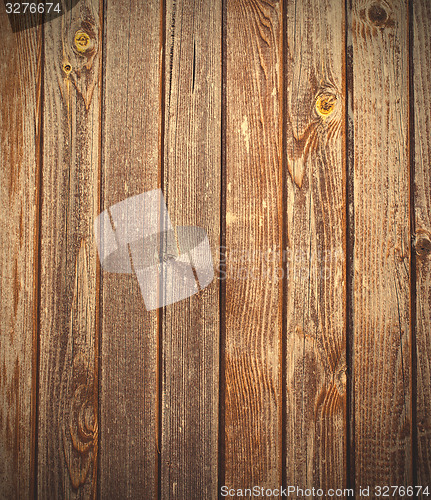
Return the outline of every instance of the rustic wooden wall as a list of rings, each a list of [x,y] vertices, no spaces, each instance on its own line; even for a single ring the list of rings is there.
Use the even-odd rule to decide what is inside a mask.
[[[431,2],[427,0],[147,0],[81,0],[70,12],[45,24],[13,33],[3,8],[0,13],[0,219],[2,234],[0,241],[0,498],[217,499],[222,485],[236,487],[295,485],[305,488],[353,488],[360,499],[359,486],[407,485],[431,486]],[[94,218],[103,210],[128,197],[161,187],[174,225],[198,225],[208,232],[217,276],[210,286],[190,298],[155,311],[146,311],[135,275],[107,273],[100,268],[93,230]]]

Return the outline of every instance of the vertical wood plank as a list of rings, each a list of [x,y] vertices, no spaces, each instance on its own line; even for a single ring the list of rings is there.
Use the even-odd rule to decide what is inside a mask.
[[[411,392],[410,311],[410,228],[409,205],[408,120],[408,19],[406,2],[402,0],[391,0],[375,2],[352,0],[352,9],[354,167],[354,220],[355,230],[354,253],[354,430],[356,485],[397,485],[412,484],[411,453]]]
[[[277,1],[228,0],[226,8],[226,225],[226,291],[224,373],[225,377],[224,402],[224,485],[241,488],[256,484],[273,487],[281,482],[281,298],[282,288],[278,273],[282,228],[281,143],[281,92],[282,48],[281,32],[282,4]]]
[[[286,112],[285,139],[287,174],[287,239],[284,259],[286,266],[286,314],[287,334],[285,367],[286,376],[286,484],[326,489],[346,487],[345,444],[346,420],[345,257],[345,220],[344,107],[345,95],[344,70],[344,1],[307,0],[303,2],[288,2],[286,14]]]
[[[99,206],[100,92],[100,63],[101,41],[99,0],[82,0],[72,11],[44,25],[44,95],[41,244],[40,339],[40,372],[38,426],[38,498],[94,498],[96,494],[98,437],[98,367],[97,363],[98,339],[96,316],[98,295],[96,250],[93,233],[93,221]]]
[[[416,410],[417,426],[417,485],[431,486],[431,313],[431,175],[430,169],[431,159],[431,108],[430,101],[431,63],[431,40],[429,35],[431,30],[431,3],[425,0],[416,0],[412,3],[413,11],[412,23],[413,37],[413,62],[414,128],[414,177],[415,237],[416,263],[416,310],[417,320],[416,324],[417,390]]]
[[[158,326],[157,311],[146,312],[136,276],[101,272],[101,369],[100,414],[101,427],[100,444],[100,498],[155,498],[157,491],[157,376],[157,342]],[[159,187],[159,154],[160,30],[161,14],[159,0],[143,1],[133,0],[129,2],[108,1],[105,6],[104,71],[102,174],[102,211],[127,198]]]
[[[222,1],[206,0],[198,2],[168,0],[166,4],[165,115],[164,166],[163,188],[172,223],[176,226],[198,226],[206,230],[212,250],[214,264],[217,265],[220,241],[219,235],[220,221],[221,61]],[[161,339],[163,348],[162,401],[161,498],[217,498],[217,477],[219,328],[219,282],[215,278],[210,285],[189,298],[163,308],[163,326]]]
[[[39,192],[40,97],[41,69],[41,28],[33,28],[13,34],[4,7],[0,13],[0,224],[1,231],[0,246],[0,374],[0,498],[28,498],[32,495],[34,460],[35,411],[37,327],[35,320],[36,310]]]

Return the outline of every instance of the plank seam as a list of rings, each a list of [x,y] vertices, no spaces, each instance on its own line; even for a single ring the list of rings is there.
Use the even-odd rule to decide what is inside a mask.
[[[225,366],[226,326],[226,313],[225,309],[226,303],[226,263],[223,259],[223,250],[226,244],[226,122],[226,92],[227,70],[227,5],[226,0],[222,0],[221,4],[222,12],[221,47],[221,139],[220,145],[221,149],[220,196],[220,243],[219,276],[220,280],[219,287],[219,403],[218,426],[218,486],[217,497],[221,498],[221,488],[225,482],[225,399],[226,389]]]
[[[281,332],[281,359],[280,363],[281,377],[281,486],[287,486],[286,456],[287,450],[286,440],[287,428],[287,400],[286,396],[287,384],[286,376],[287,356],[287,294],[288,290],[287,275],[287,260],[284,256],[287,249],[287,226],[288,218],[286,217],[288,204],[287,195],[287,184],[288,176],[286,172],[287,166],[287,145],[285,140],[287,127],[284,110],[287,109],[287,97],[285,81],[287,62],[287,23],[286,19],[287,7],[287,0],[283,0],[281,7],[281,27],[282,31],[281,40],[281,57],[282,61],[280,78],[281,106],[280,112],[281,116],[281,175],[282,231],[281,239],[282,297]]]
[[[351,16],[352,6],[351,0],[345,0],[345,80],[345,169],[346,183],[345,187],[346,193],[346,235],[346,268],[345,272],[346,278],[346,359],[347,371],[346,400],[346,441],[345,445],[346,453],[347,488],[355,488],[355,431],[354,392],[354,275],[354,245],[355,231],[354,208],[354,140],[353,119],[350,115],[350,110],[353,110],[353,52],[351,35],[352,20]]]
[[[94,493],[94,498],[101,499],[101,466],[100,462],[101,436],[101,391],[102,369],[102,317],[103,303],[102,288],[103,276],[100,266],[96,267],[96,292],[97,296],[96,301],[96,339],[97,345],[95,349],[97,366],[98,400],[97,412],[98,432],[97,438],[96,483],[96,490]],[[100,22],[101,54],[99,66],[100,89],[99,92],[99,118],[100,126],[99,149],[99,167],[98,176],[99,188],[98,213],[102,212],[104,202],[103,191],[103,167],[104,163],[103,159],[104,155],[104,127],[105,119],[104,106],[105,88],[104,84],[105,80],[106,58],[106,37],[105,24],[106,0],[100,0],[99,3],[100,12],[99,16]]]
[[[43,147],[44,135],[43,137],[44,115],[43,103],[44,101],[44,77],[45,57],[43,48],[45,40],[45,34],[44,23],[41,24],[40,31],[40,42],[38,58],[40,58],[40,71],[38,72],[39,84],[38,96],[39,102],[37,106],[38,112],[38,136],[36,140],[36,144],[39,150],[37,156],[36,179],[37,199],[35,230],[36,249],[35,260],[35,319],[33,346],[33,408],[32,425],[34,429],[32,447],[32,474],[30,498],[38,499],[38,478],[39,420],[40,358],[40,329],[41,285],[41,225],[43,197],[42,196]]]
[[[160,307],[157,312],[157,350],[156,373],[156,420],[155,424],[156,438],[155,460],[156,492],[155,490],[157,500],[161,499],[162,495],[161,471],[162,465],[161,447],[162,445],[162,402],[163,380],[163,365],[162,361],[163,353],[163,316],[164,308]],[[166,86],[166,64],[165,60],[166,48],[166,31],[167,27],[166,20],[166,0],[160,0],[160,18],[159,41],[160,66],[159,85],[160,93],[159,97],[160,109],[159,142],[159,178],[160,188],[163,193],[164,183],[164,158],[165,136],[165,118]]]
[[[410,246],[410,327],[411,383],[411,424],[412,428],[411,439],[411,457],[412,477],[413,485],[417,484],[417,463],[418,445],[417,422],[417,368],[416,345],[417,306],[416,303],[416,255],[413,243],[416,231],[414,186],[415,180],[415,129],[414,82],[413,78],[414,70],[414,66],[413,45],[414,41],[413,10],[413,4],[412,0],[408,0],[408,60],[409,82],[408,86],[409,104],[408,136],[409,174],[409,186]]]

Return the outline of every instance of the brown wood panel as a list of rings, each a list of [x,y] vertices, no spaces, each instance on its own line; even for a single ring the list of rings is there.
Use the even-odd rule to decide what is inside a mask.
[[[282,6],[281,2],[228,0],[226,6],[226,201],[225,228],[226,261],[224,356],[224,420],[223,484],[235,487],[249,487],[255,484],[273,487],[281,482],[281,342],[282,282],[278,279],[283,215],[282,210],[281,136]]]
[[[431,6],[429,0],[205,0],[199,3],[186,0],[81,0],[71,12],[42,26],[13,34],[4,10],[0,8],[0,199],[0,498],[218,498],[218,486],[276,488],[281,482],[312,488],[347,487],[348,480],[359,486],[418,484],[431,487],[431,368],[431,216],[431,110],[429,101],[431,74]],[[208,232],[217,277],[210,286],[179,302],[154,311],[146,311],[136,275],[101,271],[94,234],[94,217],[117,202],[160,186],[174,227],[197,225]],[[220,244],[227,264],[218,276]]]
[[[344,105],[345,101],[344,66],[345,33],[344,28],[344,1],[307,0],[303,2],[288,2],[286,14],[285,128],[286,168],[286,250],[284,257],[286,268],[286,361],[286,484],[327,489],[346,487],[345,435],[346,431],[346,349],[345,326],[345,220]]]
[[[39,193],[39,154],[40,134],[41,28],[30,29],[13,34],[5,11],[2,7],[0,14],[0,156],[1,160],[0,181],[0,266],[0,428],[0,498],[29,498],[33,490],[37,329],[36,321]]]
[[[414,118],[413,130],[414,134],[412,147],[414,155],[414,195],[415,219],[416,281],[416,328],[417,388],[416,410],[417,426],[417,454],[416,463],[417,477],[416,484],[431,487],[431,328],[431,179],[430,165],[431,161],[431,111],[430,98],[431,66],[431,3],[426,0],[416,0],[412,3],[413,11],[412,21],[413,43],[411,50],[413,57],[413,65],[412,69]]]
[[[97,309],[98,289],[96,250],[93,233],[93,220],[99,205],[100,94],[100,73],[101,33],[99,0],[83,0],[70,12],[44,25],[43,143],[40,280],[40,362],[39,385],[37,490],[39,498],[94,498],[96,493],[98,437],[98,355]]]
[[[146,311],[136,276],[132,274],[117,274],[101,271],[101,320],[100,455],[100,498],[154,498],[157,490],[157,347],[158,324],[157,311]],[[158,187],[160,182],[159,173],[159,142],[161,42],[160,38],[161,20],[160,2],[156,0],[142,2],[135,0],[131,2],[106,2],[104,29],[104,64],[102,174],[102,193],[101,210],[106,209],[127,198]]]
[[[163,190],[173,226],[198,226],[206,230],[211,246],[214,264],[217,268],[220,242],[221,90],[221,58],[222,2],[211,0],[198,2],[167,0],[166,5],[165,96]],[[163,328],[161,333],[162,351],[162,388],[161,413],[162,423],[161,458],[161,498],[194,498],[217,499],[217,471],[219,356],[219,282],[216,277],[210,285],[189,298],[165,307],[162,314]]]
[[[354,317],[354,429],[354,459],[356,474],[356,485],[395,485],[412,484],[411,451],[411,388],[410,315],[410,235],[408,137],[408,26],[407,3],[403,0],[376,2],[353,0],[352,5],[354,184],[354,259],[353,263]]]

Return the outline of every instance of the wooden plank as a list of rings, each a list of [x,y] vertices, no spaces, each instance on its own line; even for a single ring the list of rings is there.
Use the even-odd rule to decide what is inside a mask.
[[[220,242],[220,219],[221,65],[222,1],[208,0],[196,3],[184,0],[176,1],[168,0],[166,4],[165,103],[164,167],[163,188],[172,223],[176,226],[198,226],[206,230],[211,246],[214,263],[217,267]],[[210,285],[189,298],[165,307],[163,313],[162,344],[163,348],[162,397],[161,498],[197,498],[218,499],[217,483],[218,401],[219,365],[219,282],[215,278]]]
[[[283,215],[282,210],[281,135],[281,104],[282,36],[281,32],[282,4],[274,1],[246,1],[228,0],[226,8],[226,154],[226,260],[224,357],[224,430],[224,468],[221,481],[224,485],[240,488],[255,485],[273,487],[281,482],[281,307],[282,287],[278,275],[279,261],[274,255],[280,254]]]
[[[96,494],[98,437],[98,351],[97,312],[98,288],[96,250],[93,232],[93,220],[99,209],[100,89],[101,33],[99,0],[82,0],[71,12],[44,25],[44,59],[45,63],[43,101],[44,105],[41,237],[40,346],[40,368],[38,430],[38,464],[37,473],[39,498],[94,498]]]
[[[346,430],[346,378],[345,297],[346,292],[345,269],[345,164],[344,109],[345,97],[344,64],[344,1],[307,0],[303,2],[288,2],[286,14],[286,70],[285,74],[286,110],[285,140],[287,177],[286,182],[287,217],[286,224],[287,238],[284,259],[286,267],[286,316],[287,334],[285,368],[286,386],[286,484],[309,488],[342,488],[346,486],[345,434]]]
[[[411,450],[411,367],[410,336],[410,267],[409,174],[408,151],[408,19],[406,1],[398,0],[371,3],[360,0],[353,0],[352,4],[354,187],[354,317],[354,453],[356,485],[412,485]]]
[[[39,172],[40,119],[41,115],[40,97],[41,69],[41,28],[33,28],[13,34],[5,11],[2,7],[0,14],[0,197],[0,261],[1,265],[0,282],[0,402],[0,498],[28,498],[33,495],[35,416],[37,331],[36,318],[38,256]]]
[[[154,498],[157,491],[157,346],[158,324],[157,311],[146,312],[136,276],[102,272],[101,281],[102,298],[101,309],[101,369],[100,414],[101,429],[100,442],[100,498]],[[103,124],[102,210],[131,196],[160,187],[159,171],[160,59],[160,25],[161,21],[160,2],[156,0],[145,2],[134,0],[130,2],[110,2],[105,11],[105,44]]]
[[[431,157],[431,107],[429,98],[431,81],[431,40],[429,35],[431,28],[431,3],[426,0],[416,0],[412,3],[413,11],[412,23],[413,37],[413,45],[411,49],[413,56],[413,72],[412,77],[414,102],[414,142],[412,146],[414,154],[414,188],[415,226],[416,238],[415,242],[416,258],[416,326],[417,388],[416,410],[417,426],[417,452],[416,463],[417,477],[416,484],[431,487],[431,333],[430,329],[431,319],[431,179],[430,171]]]

